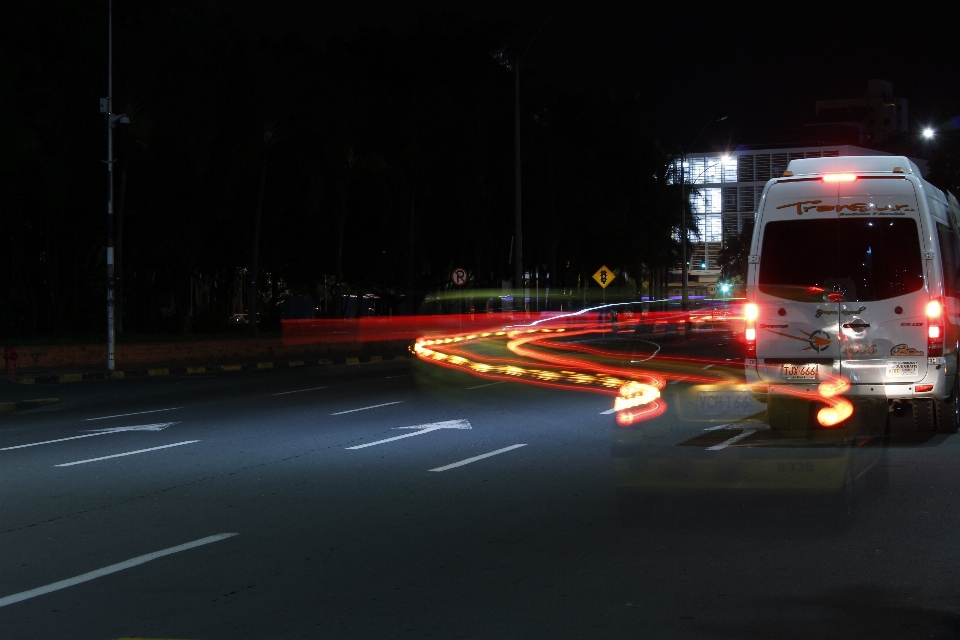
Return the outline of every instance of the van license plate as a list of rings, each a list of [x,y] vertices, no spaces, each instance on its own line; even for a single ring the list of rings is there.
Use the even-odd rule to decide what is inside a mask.
[[[804,364],[800,365],[794,364],[783,364],[783,376],[785,380],[818,380],[818,365],[814,364]]]
[[[914,377],[918,375],[918,361],[890,361],[886,363],[886,375],[889,377]]]

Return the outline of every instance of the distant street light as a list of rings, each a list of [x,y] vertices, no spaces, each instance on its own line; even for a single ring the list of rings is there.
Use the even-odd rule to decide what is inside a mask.
[[[928,128],[924,128],[922,134],[924,138],[928,139],[932,139],[935,135],[935,131],[931,128],[927,127]]]

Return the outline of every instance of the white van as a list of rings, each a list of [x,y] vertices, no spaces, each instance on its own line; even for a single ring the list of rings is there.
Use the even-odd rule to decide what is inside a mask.
[[[821,382],[843,379],[850,383],[843,395],[861,415],[871,407],[886,413],[899,404],[911,404],[916,429],[955,432],[960,424],[957,366],[960,313],[960,208],[955,198],[924,181],[917,166],[904,156],[864,156],[792,160],[782,177],[772,179],[765,186],[753,234],[748,270],[745,338],[747,343],[746,374],[758,399],[766,399],[771,429],[805,429],[817,424],[817,409],[826,406],[819,391]]]

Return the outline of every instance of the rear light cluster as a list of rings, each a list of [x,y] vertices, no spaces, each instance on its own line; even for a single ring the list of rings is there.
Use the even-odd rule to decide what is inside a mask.
[[[746,357],[750,359],[756,358],[756,320],[758,316],[758,306],[754,303],[746,303],[744,307],[745,327]]]
[[[940,299],[932,299],[927,303],[925,311],[928,320],[927,343],[927,355],[931,357],[939,357],[943,355],[944,338],[943,321],[943,307]]]

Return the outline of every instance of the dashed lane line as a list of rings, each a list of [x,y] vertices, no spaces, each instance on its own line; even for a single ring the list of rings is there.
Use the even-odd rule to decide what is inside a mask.
[[[355,412],[387,406],[401,403],[404,401],[394,401],[360,408],[343,411],[330,414],[332,416],[341,415],[349,413]]]
[[[166,445],[117,454],[78,461],[54,465],[56,467],[64,467],[71,466],[93,462],[109,459],[128,456],[148,452],[195,443],[201,440],[193,440],[191,441],[185,441]]]
[[[485,387],[497,385],[504,383],[508,381],[498,381],[500,382],[495,382],[466,388],[467,390],[471,390]]]
[[[169,408],[138,412],[99,417],[95,418],[89,418],[85,421],[93,421],[113,418],[122,417],[152,413],[182,409],[185,407],[172,407],[174,408]]]
[[[290,394],[310,391],[314,390],[327,389],[326,385],[318,387],[288,391],[275,393],[271,394],[273,396],[285,395]]]
[[[222,533],[140,556],[77,576],[26,591],[0,598],[0,608],[9,605],[69,587],[146,563],[159,558],[229,538],[238,535],[237,533]]]
[[[487,458],[507,452],[528,445],[524,444],[516,444],[484,454],[476,456],[447,465],[429,470],[431,472],[440,472],[462,466]]]

